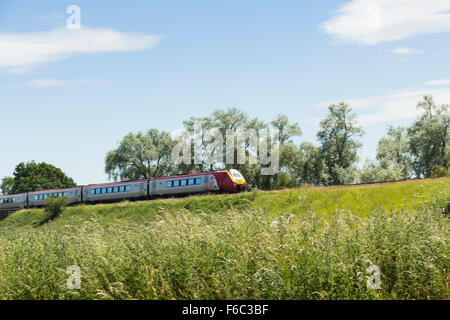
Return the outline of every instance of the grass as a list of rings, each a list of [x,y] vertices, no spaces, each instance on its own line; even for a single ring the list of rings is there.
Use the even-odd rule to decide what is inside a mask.
[[[194,196],[183,199],[171,199],[88,206],[84,205],[67,208],[57,219],[45,224],[46,214],[42,209],[17,212],[0,223],[0,299],[448,299],[450,278],[449,247],[449,220],[445,213],[450,202],[450,178],[402,183],[338,188],[302,188],[273,192],[252,192],[235,195]],[[69,290],[66,285],[68,266],[77,265],[81,270],[81,290]],[[375,290],[367,288],[367,267],[377,265],[381,271],[381,289]]]

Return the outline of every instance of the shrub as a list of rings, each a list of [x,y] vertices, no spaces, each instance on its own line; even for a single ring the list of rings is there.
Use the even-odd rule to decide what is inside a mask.
[[[449,173],[447,169],[443,167],[439,166],[435,166],[431,172],[430,174],[430,178],[446,177],[449,176]]]
[[[48,218],[49,220],[53,220],[57,218],[64,210],[69,204],[69,200],[65,197],[50,197],[47,202],[44,211],[48,214]]]

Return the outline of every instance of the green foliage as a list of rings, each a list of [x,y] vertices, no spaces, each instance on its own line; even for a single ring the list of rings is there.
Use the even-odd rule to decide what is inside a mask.
[[[396,128],[391,125],[388,130],[387,137],[384,137],[379,141],[377,153],[377,159],[380,164],[380,171],[382,172],[378,177],[383,178],[384,175],[389,180],[377,180],[380,181],[404,180],[412,177],[413,167],[413,158],[410,151],[410,142],[405,128],[401,127]]]
[[[291,123],[288,117],[280,114],[276,118],[276,119],[271,122],[272,127],[273,127],[279,130],[280,144],[280,145],[284,145],[287,143],[292,143],[292,138],[294,137],[298,137],[302,135],[302,131],[299,124],[297,123]]]
[[[404,175],[404,172],[401,167],[396,165],[392,166],[385,167],[381,165],[377,165],[373,162],[366,162],[364,168],[360,171],[359,176],[359,181],[362,183],[370,183],[390,181],[397,181],[406,179]]]
[[[448,170],[447,169],[440,166],[435,166],[433,170],[431,172],[430,177],[433,178],[446,177],[450,176],[450,174]]]
[[[439,167],[449,171],[450,153],[449,135],[450,119],[448,105],[437,106],[431,97],[427,96],[417,106],[424,111],[410,127],[390,127],[386,136],[379,140],[376,158],[377,162],[368,162],[361,171],[356,166],[359,158],[358,152],[362,145],[358,139],[363,135],[363,130],[357,124],[357,119],[350,106],[344,102],[330,105],[327,117],[320,122],[320,129],[317,134],[320,145],[316,146],[306,141],[297,146],[293,141],[302,134],[299,124],[291,121],[284,115],[279,115],[269,123],[261,121],[257,118],[250,118],[244,111],[234,108],[218,110],[205,117],[191,118],[183,123],[191,139],[190,153],[187,157],[190,163],[175,164],[170,157],[175,146],[180,146],[180,141],[172,139],[168,133],[152,129],[146,134],[129,134],[123,139],[118,148],[107,155],[105,171],[111,179],[130,180],[176,174],[185,174],[213,170],[238,169],[246,179],[249,188],[268,190],[307,184],[322,186],[401,180],[417,177],[430,177],[433,169]],[[261,176],[261,163],[250,164],[249,157],[251,150],[250,137],[246,136],[250,129],[256,132],[267,129],[279,131],[279,173],[269,176]],[[228,131],[244,135],[244,147],[246,154],[244,163],[237,164],[237,141],[234,142],[234,160],[232,164],[226,164],[223,158],[227,155],[227,135]],[[217,141],[221,150],[214,146],[216,137],[205,136],[214,130],[222,134],[223,141]],[[202,123],[202,136],[194,139],[195,123]],[[5,179],[1,189],[10,190],[10,181]],[[268,140],[268,149],[272,150],[273,142]],[[446,172],[433,171],[433,176]],[[193,150],[201,150],[201,155],[195,154]]]
[[[41,219],[46,214],[42,209],[17,212],[0,223],[0,299],[448,299],[448,283],[449,221],[441,212],[439,203],[449,202],[450,179],[362,187],[303,188],[278,192],[256,192],[236,195],[204,196],[143,202],[71,207],[53,223],[34,228],[30,222]],[[66,288],[67,266],[79,265],[81,272],[81,290],[70,290]],[[381,290],[372,290],[367,287],[367,269],[372,264],[381,268]]]
[[[410,141],[410,148],[415,161],[413,163],[416,176],[421,177],[430,177],[432,171],[435,166],[439,166],[448,170],[450,162],[450,118],[449,105],[436,105],[431,96],[424,96],[424,100],[419,103],[417,107],[423,112],[410,128],[408,128],[408,134]]]
[[[132,180],[143,179],[167,175],[171,173],[174,166],[171,160],[171,151],[175,144],[169,133],[155,129],[151,129],[145,134],[140,132],[136,135],[132,133],[128,134],[120,143],[118,148],[112,151],[108,152],[105,162],[105,173],[109,174],[110,179]]]
[[[57,218],[60,214],[64,212],[65,209],[70,203],[67,197],[49,197],[46,202],[46,205],[44,211],[48,214],[48,218],[49,220],[53,220]]]
[[[15,179],[12,177],[5,177],[2,181],[0,187],[2,194],[7,195],[13,194],[13,191],[15,183]]]
[[[293,138],[300,136],[302,133],[299,124],[290,122],[287,116],[283,115],[279,115],[269,124],[264,123],[256,118],[252,119],[244,112],[235,108],[229,108],[225,110],[216,110],[209,117],[192,118],[184,122],[184,127],[193,136],[195,123],[201,123],[203,132],[202,131],[201,143],[197,145],[198,149],[202,151],[202,156],[196,159],[193,151],[191,154],[192,158],[191,165],[179,165],[177,172],[180,174],[221,169],[236,169],[240,171],[245,178],[250,189],[254,188],[263,189],[271,189],[282,188],[288,185],[295,185],[295,182],[287,182],[285,175],[291,168],[290,164],[298,149],[293,142]],[[229,130],[236,133],[244,133],[249,130],[254,130],[256,132],[270,128],[279,130],[280,135],[280,158],[279,160],[281,171],[286,172],[279,176],[281,173],[270,176],[261,176],[261,164],[250,164],[248,155],[250,151],[249,136],[244,139],[244,147],[246,154],[244,164],[237,164],[237,141],[234,142],[234,164],[227,164],[221,159],[216,161],[212,161],[219,151],[214,148],[210,148],[210,143],[215,141],[208,141],[205,137],[206,132],[212,130],[217,130],[221,133],[224,140],[222,154],[227,155],[226,144],[227,134]],[[194,147],[195,142],[192,136],[192,141],[191,143]],[[269,150],[271,145],[269,141]],[[196,162],[200,164],[193,164]]]
[[[356,139],[363,135],[363,130],[357,125],[356,116],[348,104],[342,102],[337,105],[333,104],[329,106],[329,113],[327,117],[320,122],[320,129],[317,136],[321,144],[321,156],[324,160],[328,171],[328,179],[323,183],[326,185],[335,185],[346,184],[354,182],[357,176],[354,166],[358,159],[357,151],[363,145]]]
[[[324,185],[329,180],[328,169],[325,160],[322,156],[320,148],[308,142],[303,142],[300,146],[296,155],[293,151],[294,155],[290,163],[290,170],[291,174],[297,182],[298,185],[310,184],[315,185]]]
[[[76,186],[75,182],[59,169],[49,164],[43,162],[39,163],[32,162],[26,163],[20,162],[15,169],[14,175],[15,176],[3,179],[1,187],[3,194],[16,194],[26,192],[54,189],[72,188]]]

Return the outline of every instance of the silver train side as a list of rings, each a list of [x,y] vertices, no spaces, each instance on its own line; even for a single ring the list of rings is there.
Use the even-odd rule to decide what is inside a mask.
[[[228,171],[220,171],[169,177],[123,182],[119,182],[89,185],[67,189],[58,189],[32,192],[14,195],[0,195],[0,212],[11,212],[28,208],[45,207],[47,200],[51,197],[66,197],[71,204],[88,203],[108,202],[124,200],[145,199],[155,198],[153,197],[222,191],[235,191],[246,190],[246,182],[240,173],[235,170]]]

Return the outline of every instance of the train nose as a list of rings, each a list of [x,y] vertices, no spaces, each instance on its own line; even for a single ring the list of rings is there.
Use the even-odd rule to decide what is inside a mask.
[[[244,184],[238,184],[237,186],[237,190],[240,191],[245,191],[247,190],[247,186],[246,183],[242,183]]]

